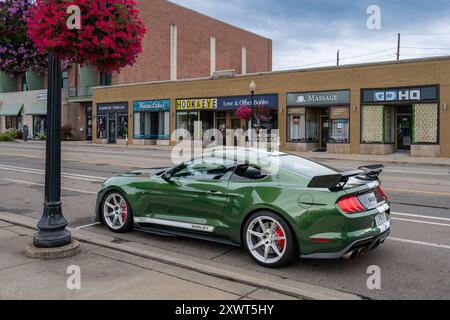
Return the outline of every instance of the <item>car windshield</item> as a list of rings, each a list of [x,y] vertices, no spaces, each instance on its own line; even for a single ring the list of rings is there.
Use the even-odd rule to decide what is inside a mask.
[[[287,155],[280,155],[280,165],[281,167],[294,172],[310,178],[318,176],[327,175],[331,175],[342,172],[340,170],[303,158],[296,156],[287,154]]]

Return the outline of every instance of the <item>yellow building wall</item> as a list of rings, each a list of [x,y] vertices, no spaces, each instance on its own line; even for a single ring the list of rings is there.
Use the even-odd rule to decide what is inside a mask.
[[[139,84],[126,86],[120,86],[95,89],[93,94],[94,118],[94,134],[96,130],[96,105],[100,103],[128,101],[130,106],[129,137],[133,138],[133,119],[132,114],[133,100],[148,100],[171,99],[171,131],[175,130],[176,120],[176,99],[216,97],[250,95],[249,85],[252,80],[257,84],[257,90],[255,94],[279,94],[279,125],[282,150],[286,145],[286,93],[343,90],[351,89],[350,124],[351,153],[360,153],[361,89],[408,87],[431,85],[440,85],[440,134],[441,156],[450,157],[450,124],[450,59],[433,59],[435,60],[409,61],[359,66],[348,66],[323,69],[269,73],[265,74],[241,76],[217,80],[201,79],[170,82]],[[449,107],[444,110],[445,103]]]

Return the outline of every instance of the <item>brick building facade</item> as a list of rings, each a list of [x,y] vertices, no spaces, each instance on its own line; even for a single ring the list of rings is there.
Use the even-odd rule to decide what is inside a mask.
[[[239,74],[268,71],[272,71],[272,41],[196,12],[164,0],[140,0],[139,4],[140,16],[145,21],[148,32],[144,40],[142,53],[138,58],[136,66],[125,68],[120,74],[113,76],[113,84],[125,84],[152,81],[170,80],[194,78],[209,76],[213,71],[234,69]],[[171,57],[176,50],[176,65],[171,64]],[[171,71],[176,74],[176,78],[171,76]]]
[[[238,74],[272,71],[272,41],[265,38],[164,0],[138,0],[140,15],[148,30],[143,43],[143,50],[134,66],[122,69],[120,73],[109,75],[100,73],[91,66],[81,67],[73,64],[63,76],[64,90],[62,125],[72,125],[74,138],[80,140],[92,140],[92,88],[96,86],[104,86],[159,81],[186,79],[211,76],[215,71],[233,70]],[[4,111],[0,119],[0,130],[19,129],[25,124],[29,125],[30,137],[36,137],[37,129],[45,132],[46,122],[43,98],[46,92],[46,79],[29,73],[25,75],[12,78],[0,72],[0,115]]]

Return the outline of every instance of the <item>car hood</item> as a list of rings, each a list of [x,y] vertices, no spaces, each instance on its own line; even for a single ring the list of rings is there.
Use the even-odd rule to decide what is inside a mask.
[[[140,169],[134,170],[119,176],[133,177],[142,176],[144,176],[149,177],[166,171],[170,169],[170,168],[166,167],[168,168],[156,168]]]

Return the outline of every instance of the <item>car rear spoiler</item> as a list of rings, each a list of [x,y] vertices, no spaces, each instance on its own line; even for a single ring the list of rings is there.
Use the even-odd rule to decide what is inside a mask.
[[[355,177],[358,179],[368,181],[378,180],[378,178],[381,173],[384,166],[381,164],[377,165],[363,166],[355,170],[341,173],[337,174],[320,176],[313,177],[308,185],[308,188],[325,189],[329,189],[333,191],[342,190],[350,179],[350,178]]]

